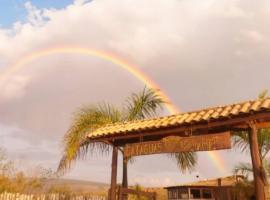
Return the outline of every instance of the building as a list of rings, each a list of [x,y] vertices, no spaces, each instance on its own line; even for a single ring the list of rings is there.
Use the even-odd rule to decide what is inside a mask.
[[[233,194],[233,189],[236,184],[244,181],[244,176],[240,176],[236,175],[238,176],[231,176],[220,178],[208,180],[203,180],[196,182],[191,183],[182,185],[166,187],[168,196],[168,200],[207,200],[239,200],[240,198]]]

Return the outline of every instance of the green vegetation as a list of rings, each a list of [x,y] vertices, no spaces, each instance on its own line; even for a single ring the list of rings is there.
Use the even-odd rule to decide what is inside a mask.
[[[253,195],[254,197],[254,182],[247,179],[253,174],[253,168],[251,163],[239,163],[234,167],[233,172],[235,174],[240,174],[244,176],[245,177],[244,181],[237,184],[234,188],[234,195],[238,195],[239,199],[250,199]],[[263,167],[262,166],[261,173],[263,174],[264,180],[264,184],[266,185],[268,184],[268,180],[270,176],[270,159],[269,155],[270,149],[270,129],[266,128],[262,128],[258,130],[257,140],[258,138],[259,153],[260,159],[262,163]],[[233,138],[233,146],[241,150],[241,152],[250,154],[250,145],[248,131],[241,131],[239,132],[235,132]],[[267,97],[268,91],[266,90],[261,93],[260,93],[258,97],[259,99],[263,99]]]
[[[45,177],[41,176],[31,177],[26,177],[24,173],[20,171],[16,170],[15,166],[13,162],[7,159],[5,153],[3,149],[0,149],[0,193],[5,191],[8,192],[24,192],[28,193],[37,191],[42,188],[42,183]]]
[[[110,144],[100,143],[93,143],[86,139],[87,135],[98,128],[113,123],[130,121],[135,120],[139,120],[152,117],[156,117],[158,110],[162,108],[165,103],[155,90],[151,89],[144,89],[143,91],[137,94],[134,93],[127,99],[122,108],[117,108],[110,104],[99,104],[81,108],[75,114],[71,125],[64,137],[64,153],[59,165],[58,172],[64,172],[71,167],[72,162],[78,159],[83,158],[88,154],[92,154],[97,152],[103,155],[107,155],[111,148]],[[191,170],[195,166],[197,159],[196,154],[191,152],[183,153],[172,154],[171,157],[176,160],[179,167],[182,171]],[[127,161],[123,159],[123,180],[122,184],[124,188],[128,186],[127,177]]]
[[[263,129],[259,129],[257,139],[258,137],[259,152],[261,161],[263,165],[263,169],[261,169],[264,176],[265,182],[265,184],[267,184],[269,176],[270,176],[270,159],[269,155],[270,149],[270,129],[262,128]],[[243,152],[250,153],[249,142],[248,132],[246,131],[243,131],[239,132],[235,132],[234,134],[233,141],[233,145],[237,148],[238,148]],[[238,163],[240,164],[236,165],[233,171],[236,174],[241,174],[247,177],[253,172],[252,169],[252,165],[249,163]],[[263,99],[267,97],[267,95],[268,91],[266,90],[259,94],[259,99]]]
[[[263,168],[262,170],[264,174],[266,182],[270,174],[270,163],[269,159],[270,143],[270,129],[260,129],[258,133],[258,140],[259,148],[260,158],[263,164]],[[248,152],[249,154],[249,140],[247,132],[239,132],[235,134],[235,137],[233,142],[234,146],[238,147],[242,152]],[[252,165],[249,163],[240,163],[234,167],[234,173],[239,173],[246,176],[250,175],[252,172]]]
[[[244,179],[243,181],[237,183],[233,188],[232,193],[234,198],[232,199],[236,199],[237,196],[237,199],[246,200],[252,199],[251,198],[254,194],[254,189],[253,184],[252,182],[247,180],[248,179]]]
[[[47,169],[40,166],[35,167],[33,171],[35,171],[35,175],[30,175],[16,169],[14,162],[7,159],[3,149],[0,148],[0,194],[4,192],[16,194],[16,193],[25,194],[33,194],[37,195],[44,194],[57,194],[70,195],[99,196],[103,197],[107,196],[107,186],[103,184],[97,184],[89,182],[79,181],[65,180],[57,179],[54,173],[51,169]]]
[[[130,188],[138,192],[142,191],[145,192],[152,192],[156,193],[156,196],[158,200],[166,200],[168,199],[167,194],[167,190],[163,188],[157,188],[159,187],[153,188],[145,188],[142,186],[138,184],[136,184]],[[144,200],[148,198],[144,196],[132,195],[128,195],[128,200]]]
[[[128,200],[147,200],[148,198],[143,196],[135,195],[129,195],[128,198]],[[137,192],[145,191],[144,190],[144,188],[138,184],[137,184],[132,188]]]

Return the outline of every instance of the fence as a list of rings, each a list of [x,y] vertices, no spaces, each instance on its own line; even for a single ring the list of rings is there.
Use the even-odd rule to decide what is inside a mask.
[[[0,200],[107,200],[107,197],[103,196],[91,195],[79,195],[61,194],[27,194],[13,193],[9,193],[5,192],[0,194]]]

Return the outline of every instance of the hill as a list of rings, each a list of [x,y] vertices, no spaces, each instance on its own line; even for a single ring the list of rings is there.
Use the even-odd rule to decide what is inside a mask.
[[[67,179],[48,179],[45,183],[45,188],[63,188],[71,190],[74,192],[79,192],[101,193],[107,192],[109,188],[109,185],[104,183],[88,181],[81,180]]]

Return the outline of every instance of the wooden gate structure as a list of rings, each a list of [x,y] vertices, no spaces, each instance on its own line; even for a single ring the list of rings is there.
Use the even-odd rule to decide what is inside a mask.
[[[159,153],[194,151],[204,151],[224,149],[230,148],[230,134],[236,131],[246,131],[249,135],[251,158],[253,167],[254,183],[255,191],[257,200],[265,200],[264,188],[266,182],[261,159],[259,153],[258,143],[257,139],[258,129],[263,128],[270,128],[270,98],[256,100],[204,109],[192,112],[182,113],[174,115],[152,119],[143,120],[139,120],[131,122],[112,124],[98,129],[88,135],[89,142],[99,142],[113,145],[112,157],[111,186],[109,200],[116,200],[117,176],[117,167],[118,147],[124,148],[124,157],[143,155]]]

